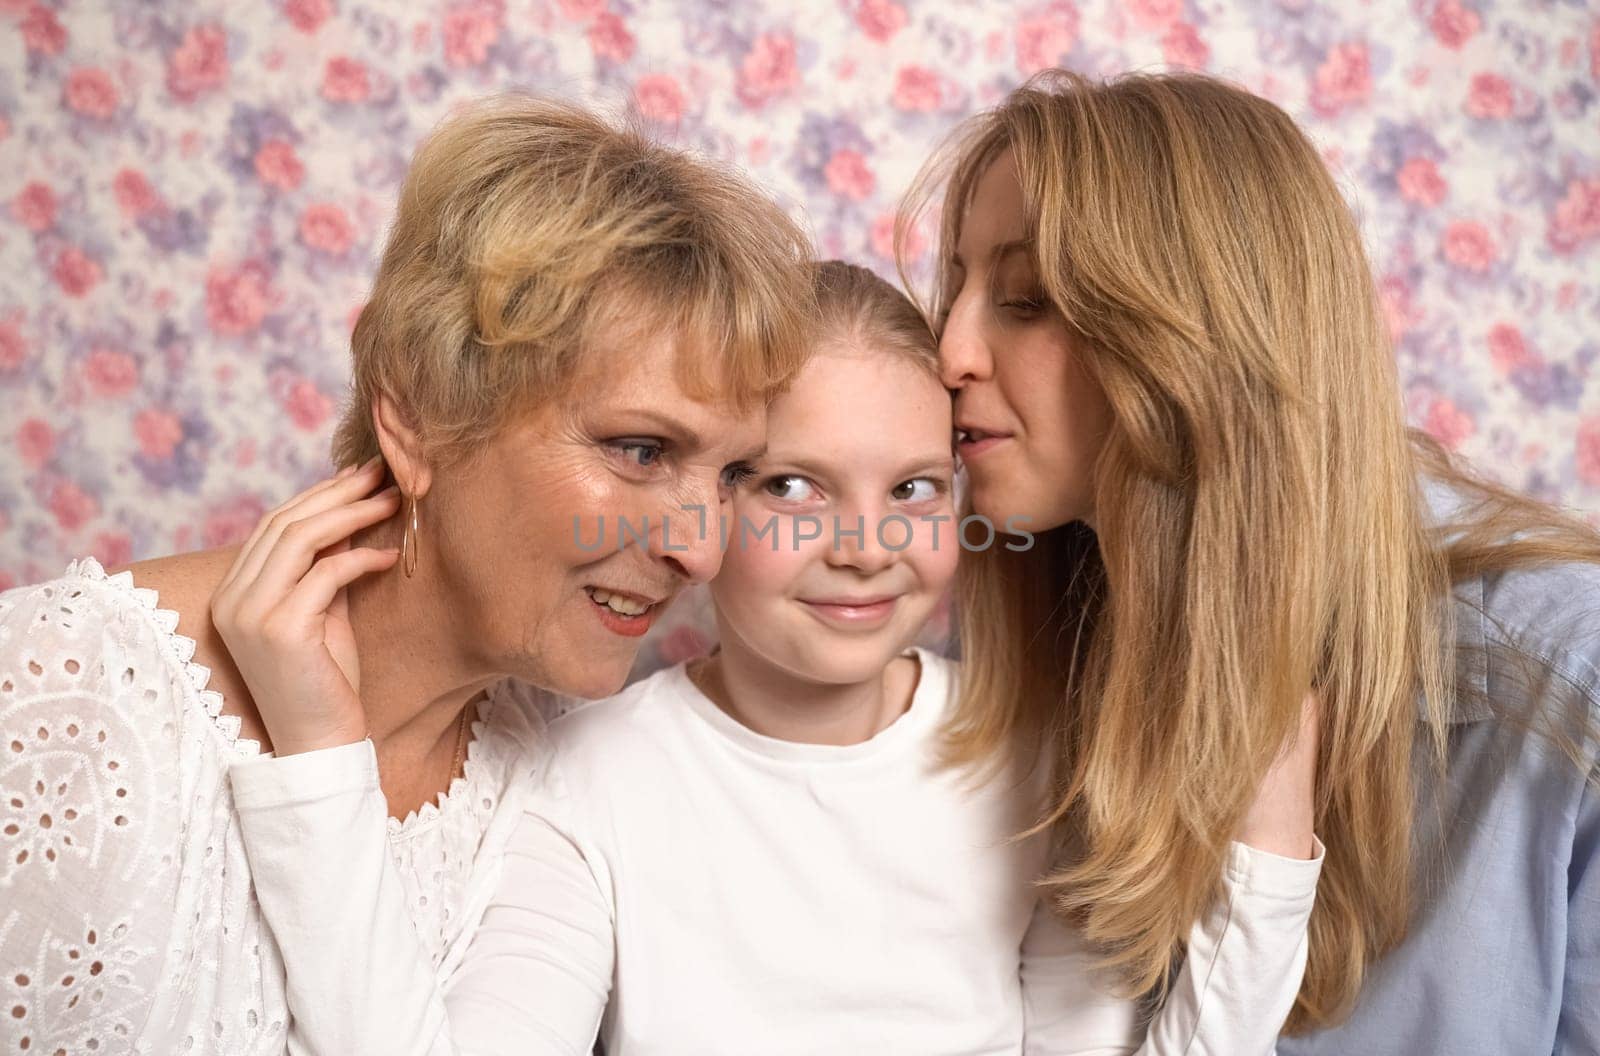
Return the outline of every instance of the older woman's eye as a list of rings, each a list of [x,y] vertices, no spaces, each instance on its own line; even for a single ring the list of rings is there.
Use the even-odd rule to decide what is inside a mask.
[[[634,466],[641,468],[652,468],[657,464],[663,452],[663,446],[660,442],[640,439],[628,439],[611,442],[609,446],[618,457]]]
[[[943,481],[929,477],[920,477],[901,482],[891,490],[891,496],[898,501],[911,502],[931,501],[944,493],[947,487]]]
[[[802,476],[790,474],[777,476],[769,479],[764,486],[766,492],[773,497],[787,501],[803,501],[812,497],[815,490],[811,482]]]
[[[732,463],[723,470],[721,482],[722,488],[729,491],[736,489],[749,482],[755,476],[757,471],[754,466],[746,462]]]

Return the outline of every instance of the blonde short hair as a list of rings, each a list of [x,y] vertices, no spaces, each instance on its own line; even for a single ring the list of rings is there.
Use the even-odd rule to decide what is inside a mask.
[[[336,464],[355,464],[379,453],[369,408],[379,392],[396,400],[433,458],[464,454],[516,416],[568,391],[581,371],[605,367],[597,357],[626,353],[595,346],[599,329],[624,324],[628,333],[670,333],[678,338],[679,381],[693,397],[756,406],[781,390],[802,364],[810,318],[807,238],[779,208],[739,176],[610,124],[577,106],[512,94],[477,101],[444,122],[418,149],[402,187],[397,212],[373,290],[352,335],[353,394],[333,441]]]

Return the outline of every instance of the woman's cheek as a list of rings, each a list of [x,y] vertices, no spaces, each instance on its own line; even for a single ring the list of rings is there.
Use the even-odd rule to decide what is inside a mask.
[[[551,475],[528,493],[525,505],[531,522],[554,520],[553,533],[540,534],[541,539],[558,538],[568,554],[590,562],[619,550],[626,520],[629,531],[642,532],[645,509],[612,474],[595,471]]]

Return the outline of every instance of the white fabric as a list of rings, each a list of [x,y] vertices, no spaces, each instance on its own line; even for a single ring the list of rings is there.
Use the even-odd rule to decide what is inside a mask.
[[[276,798],[360,786],[354,796],[369,802],[378,785],[369,742],[331,752],[305,789],[284,780],[301,758],[274,760],[239,733],[194,657],[194,642],[176,633],[178,618],[124,573],[109,578],[95,561],[85,559],[51,582],[0,593],[0,1034],[9,1052],[283,1053],[298,1025],[286,992],[279,920],[264,921],[235,799],[243,776],[255,773]],[[388,818],[380,791],[366,845],[368,871],[388,878],[394,901],[380,927],[403,930],[419,963],[446,972],[459,957],[477,912],[495,883],[505,833],[518,816],[541,723],[539,695],[506,683],[480,707],[463,779],[403,823]],[[370,943],[316,946],[315,956],[347,981],[383,972]],[[326,888],[362,901],[372,893],[342,891],[343,873],[318,874]],[[348,778],[366,763],[371,782]]]
[[[307,1051],[587,1056],[613,986],[616,1000],[605,1025],[610,1053],[1018,1053],[1249,1056],[1270,1051],[1304,972],[1305,933],[1322,856],[1302,863],[1232,845],[1220,901],[1190,936],[1192,953],[1171,999],[1143,1043],[1136,1006],[1108,995],[1084,945],[1033,904],[1027,885],[1043,863],[1038,843],[1007,844],[1028,810],[1002,783],[963,792],[958,778],[929,765],[939,720],[948,706],[953,664],[922,651],[923,674],[909,713],[867,744],[841,748],[795,745],[762,738],[722,715],[676,667],[551,725],[558,756],[509,845],[501,883],[461,964],[443,987],[404,950],[374,867],[389,868],[369,845],[382,798],[348,753],[328,755],[315,802],[307,779],[273,811],[255,802],[245,816],[253,859],[284,864],[258,876],[270,919],[293,918],[305,937],[284,952],[316,1030]],[[374,943],[383,951],[359,994],[323,949]],[[333,876],[350,877],[348,894],[329,898]]]
[[[935,765],[942,722],[954,702],[955,664],[919,649],[922,673],[909,711],[869,742],[846,747],[795,744],[759,736],[721,711],[676,666],[552,725],[553,766],[510,850],[502,904],[490,908],[468,960],[468,971],[484,946],[496,955],[477,976],[456,982],[458,992],[489,981],[531,932],[548,961],[563,968],[524,985],[517,1020],[543,1024],[571,1055],[586,1052],[604,1006],[603,1037],[610,1056],[674,1053],[1130,1053],[1140,1048],[1142,1031],[1136,1004],[1113,997],[1088,948],[1039,904],[1030,883],[1045,867],[1045,839],[1007,842],[1036,817],[1037,802],[1012,774],[983,784]],[[1147,1052],[1246,1055],[1270,1052],[1299,985],[1320,860],[1294,862],[1235,845],[1230,850],[1224,901],[1192,937],[1189,968],[1151,1033]],[[514,1052],[510,1030],[456,1016],[457,1041],[470,1051]]]

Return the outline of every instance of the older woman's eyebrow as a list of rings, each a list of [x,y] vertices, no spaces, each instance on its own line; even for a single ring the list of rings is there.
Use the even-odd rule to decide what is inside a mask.
[[[762,460],[766,456],[768,449],[767,444],[763,443],[752,448],[744,454],[731,460],[729,464],[743,464],[753,466]]]
[[[647,421],[652,423],[663,432],[689,447],[698,449],[705,446],[705,439],[690,424],[652,407],[630,407],[622,412],[624,416]]]

